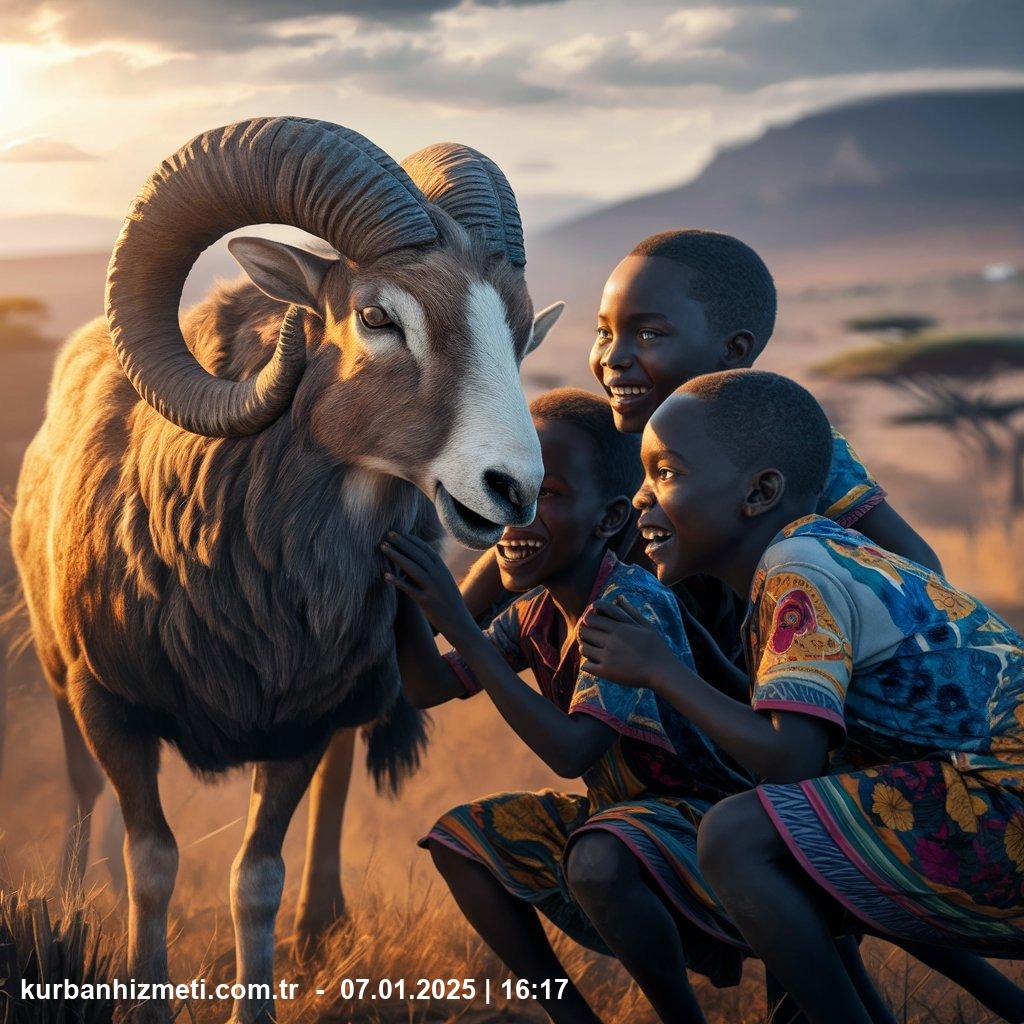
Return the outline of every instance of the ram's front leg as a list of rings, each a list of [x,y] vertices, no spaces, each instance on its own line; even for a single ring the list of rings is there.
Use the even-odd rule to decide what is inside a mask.
[[[281,851],[285,834],[296,807],[307,787],[323,752],[322,746],[308,757],[293,761],[259,763],[254,768],[246,835],[231,871],[231,904],[236,943],[236,982],[244,986],[244,994],[235,1000],[232,1019],[237,1024],[270,1024],[274,1019],[274,987],[273,968],[275,923],[284,884],[284,863]]]
[[[344,916],[345,906],[341,881],[341,839],[345,806],[351,778],[357,729],[347,728],[334,734],[313,778],[309,790],[309,808],[305,863],[295,918],[295,953],[300,959],[310,954],[316,947],[323,934],[335,921]]]

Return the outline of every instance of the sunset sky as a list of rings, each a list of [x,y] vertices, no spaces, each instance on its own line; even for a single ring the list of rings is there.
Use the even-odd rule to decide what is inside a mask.
[[[357,128],[399,158],[428,142],[454,138],[496,157],[523,196],[551,197],[610,199],[673,184],[691,176],[721,142],[754,135],[765,125],[853,97],[936,86],[1024,84],[1024,4],[1017,0],[796,0],[786,3],[683,4],[666,0],[484,0],[480,3],[425,0],[0,0],[0,217],[51,212],[120,216],[143,179],[163,156],[202,129],[263,113],[318,116]]]

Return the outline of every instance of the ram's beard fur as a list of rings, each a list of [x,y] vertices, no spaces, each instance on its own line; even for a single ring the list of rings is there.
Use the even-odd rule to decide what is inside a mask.
[[[387,529],[413,530],[436,539],[436,519],[427,500],[408,483],[329,463],[288,415],[254,438],[211,439],[181,431],[139,400],[114,355],[104,323],[98,320],[71,338],[58,360],[45,424],[25,457],[12,534],[41,660],[54,686],[61,686],[63,667],[84,656],[99,683],[122,699],[133,725],[173,741],[193,768],[209,773],[252,760],[303,754],[336,726],[362,724],[388,712],[400,689],[393,643],[394,594],[382,578],[384,564],[376,546]],[[191,316],[184,334],[207,369],[236,378],[255,371],[271,352],[282,309],[246,285],[212,295]]]

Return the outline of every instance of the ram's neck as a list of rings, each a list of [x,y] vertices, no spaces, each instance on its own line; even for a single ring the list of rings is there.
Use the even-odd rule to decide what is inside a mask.
[[[306,592],[343,585],[359,590],[387,530],[414,530],[430,516],[427,500],[415,487],[396,478],[350,466],[339,466],[297,434],[286,417],[254,438],[212,439],[189,434],[165,423],[140,432],[139,491],[150,513],[150,532],[159,559],[176,570],[183,584],[198,573],[226,570],[245,555],[260,570]]]

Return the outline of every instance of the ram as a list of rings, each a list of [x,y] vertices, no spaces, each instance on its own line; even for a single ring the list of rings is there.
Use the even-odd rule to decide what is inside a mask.
[[[559,303],[535,318],[524,279],[525,252],[515,197],[497,165],[464,145],[429,146],[399,166],[364,137],[340,126],[301,118],[266,118],[202,133],[161,164],[136,198],[113,251],[107,280],[106,315],[71,337],[57,361],[43,425],[27,451],[18,485],[11,535],[37,651],[61,713],[79,821],[86,819],[103,784],[90,750],[113,786],[123,814],[129,907],[129,971],[140,982],[166,979],[166,915],[179,859],[161,806],[157,783],[160,744],[168,740],[200,774],[255,761],[247,830],[230,877],[239,982],[271,983],[274,924],[283,886],[282,841],[290,818],[330,743],[322,778],[343,777],[351,746],[342,730],[373,722],[368,754],[377,773],[393,781],[416,764],[424,732],[401,695],[392,633],[395,602],[378,545],[391,528],[439,539],[438,519],[463,544],[485,548],[505,525],[531,521],[542,476],[539,446],[519,383],[518,364],[558,318]],[[337,259],[258,238],[233,238],[229,246],[251,281],[216,291],[178,324],[184,279],[201,251],[229,231],[262,222],[294,225],[330,243]],[[310,851],[329,862],[307,866],[303,904],[313,914],[336,903],[340,793],[319,786]],[[257,996],[235,1002],[234,1020],[269,1020],[274,1002]],[[72,842],[65,863],[70,876],[81,871],[82,844]]]

